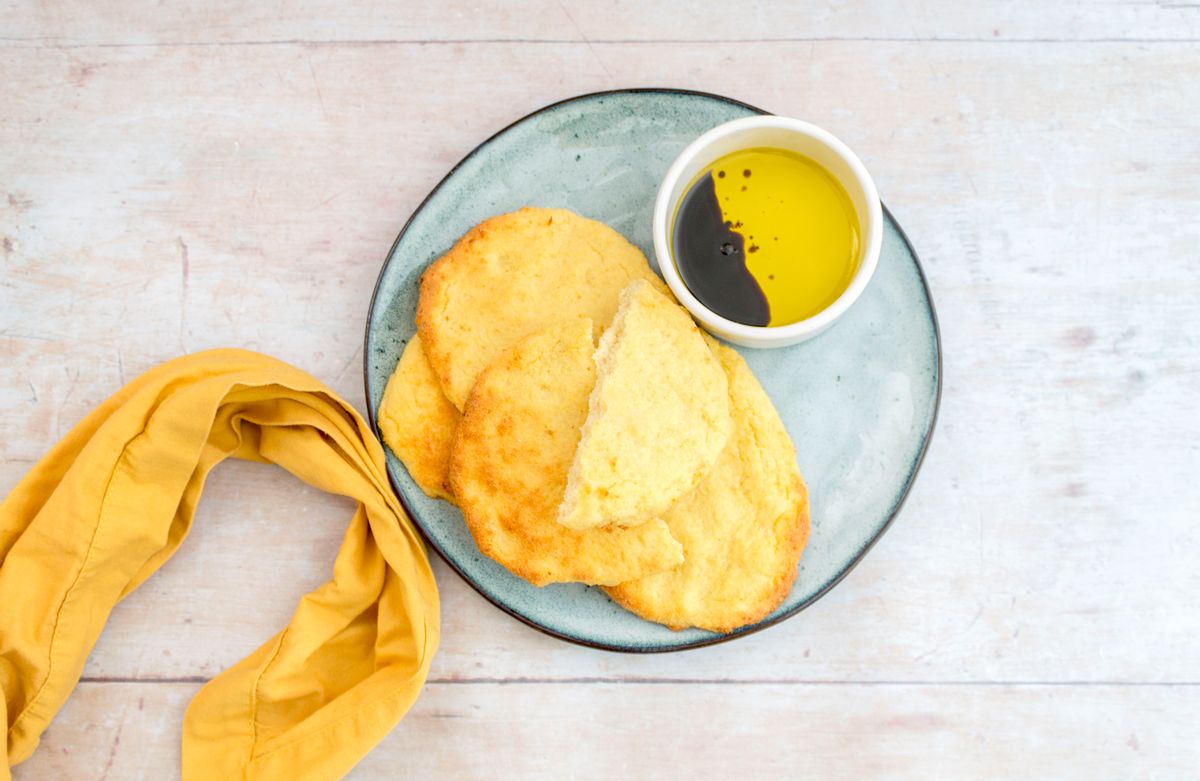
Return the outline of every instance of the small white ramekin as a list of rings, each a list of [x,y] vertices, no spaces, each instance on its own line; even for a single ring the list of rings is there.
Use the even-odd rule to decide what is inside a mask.
[[[656,200],[652,227],[655,250],[660,270],[675,296],[709,332],[737,345],[760,348],[780,347],[795,344],[816,336],[850,308],[867,286],[878,264],[883,230],[882,208],[875,184],[859,158],[843,143],[827,131],[801,120],[767,115],[739,119],[717,126],[692,142],[674,161],[660,186]],[[687,187],[699,172],[721,157],[736,151],[754,147],[771,147],[793,151],[808,157],[831,173],[844,187],[854,206],[859,222],[861,256],[858,268],[848,288],[827,308],[804,320],[781,326],[750,326],[727,319],[707,308],[691,293],[680,276],[671,255],[671,229],[677,207]]]

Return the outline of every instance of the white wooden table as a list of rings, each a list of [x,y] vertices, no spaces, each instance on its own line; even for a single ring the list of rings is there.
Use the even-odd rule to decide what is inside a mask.
[[[1200,775],[1200,149],[1200,8],[1194,3],[764,2],[744,4],[531,1],[499,8],[453,0],[423,4],[308,2],[162,4],[73,0],[0,2],[0,494],[7,491],[58,437],[129,377],[180,353],[216,346],[253,347],[308,369],[362,408],[361,339],[372,284],[397,229],[448,168],[497,128],[546,103],[588,90],[663,84],[723,93],[831,128],[861,154],[922,257],[938,307],[946,356],[941,420],[923,471],[897,524],[845,583],[796,619],[737,643],[675,655],[636,657],[587,650],[546,637],[501,614],[437,562],[445,635],[429,684],[409,716],[349,777],[367,779],[734,777],[891,778],[1194,778]],[[326,579],[351,507],[266,466],[229,462],[214,473],[183,551],[115,611],[74,695],[16,779],[167,779],[176,777],[184,705],[204,681],[248,653],[286,622],[297,597]]]

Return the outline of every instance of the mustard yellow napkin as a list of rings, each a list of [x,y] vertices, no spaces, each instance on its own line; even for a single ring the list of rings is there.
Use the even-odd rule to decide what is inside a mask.
[[[335,562],[332,580],[301,599],[289,625],[254,653],[204,686],[189,706],[183,725],[182,764],[184,781],[248,779],[336,779],[345,773],[403,717],[422,687],[439,639],[438,592],[420,539],[389,487],[381,446],[353,408],[310,375],[269,357],[240,350],[216,350],[173,360],[136,379],[95,410],[39,462],[0,505],[0,720],[7,728],[7,760],[0,762],[0,781],[11,779],[9,767],[30,756],[47,725],[69,696],[113,606],[145,580],[173,554],[186,535],[209,469],[228,456],[277,464],[317,488],[351,497],[360,502]]]

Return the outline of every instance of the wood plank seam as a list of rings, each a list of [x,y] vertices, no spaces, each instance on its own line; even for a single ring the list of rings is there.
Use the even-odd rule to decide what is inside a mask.
[[[553,678],[514,677],[431,678],[426,683],[431,685],[625,685],[778,686],[862,686],[901,687],[905,686],[948,687],[993,686],[1004,687],[1121,687],[1144,688],[1200,688],[1200,681],[1044,680],[862,680],[767,678],[733,679],[713,679],[680,677],[614,678],[588,676]],[[80,678],[80,683],[103,684],[157,684],[206,683],[211,679],[204,676],[191,676],[151,678],[96,676]]]
[[[1133,37],[1078,38],[985,38],[979,37],[939,38],[867,37],[782,37],[778,38],[672,39],[575,39],[556,38],[534,39],[501,38],[383,39],[276,39],[249,41],[144,42],[70,43],[56,43],[49,39],[0,38],[0,48],[56,49],[177,48],[260,46],[343,46],[347,47],[453,45],[483,44],[490,45],[604,45],[608,46],[639,45],[745,44],[752,43],[778,44],[795,43],[1001,44],[1073,45],[1106,44],[1194,44],[1200,42],[1200,38]]]

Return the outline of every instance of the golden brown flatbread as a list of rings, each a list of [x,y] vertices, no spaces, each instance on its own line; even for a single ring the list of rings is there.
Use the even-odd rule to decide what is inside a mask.
[[[677,566],[682,560],[682,551],[661,520],[651,520],[632,528],[610,527],[577,531],[566,528],[555,520],[595,379],[591,320],[577,317],[531,335],[502,352],[479,376],[466,402],[452,450],[449,471],[449,486],[481,551],[533,585],[570,581],[592,584],[612,585]]]
[[[464,235],[453,248],[426,270],[422,277],[416,319],[429,361],[449,400],[461,411],[477,375],[513,342],[568,317],[587,316],[601,329],[608,324],[616,310],[619,292],[633,279],[646,279],[665,293],[666,287],[651,270],[642,252],[610,227],[563,209],[529,208],[489,218]]]
[[[635,280],[621,293],[619,308],[609,329],[604,332],[595,356],[598,377],[589,399],[589,411],[571,467],[558,521],[569,528],[582,529],[611,524],[629,525],[660,516],[697,485],[722,452],[731,430],[728,383],[724,371],[687,311],[643,280]]]
[[[405,466],[416,483],[428,496],[452,500],[445,481],[453,436],[460,416],[458,411],[446,398],[425,356],[419,335],[415,335],[406,346],[386,387],[378,412],[378,424],[383,440]]]
[[[793,445],[773,405],[741,357],[731,349],[718,345],[715,351],[728,377],[734,431],[719,459],[699,485],[664,516],[673,536],[683,544],[685,557],[683,566],[606,589],[616,602],[641,617],[679,629],[693,626],[724,633],[761,620],[784,600],[796,576],[798,562],[809,532],[807,491],[798,468]]]

